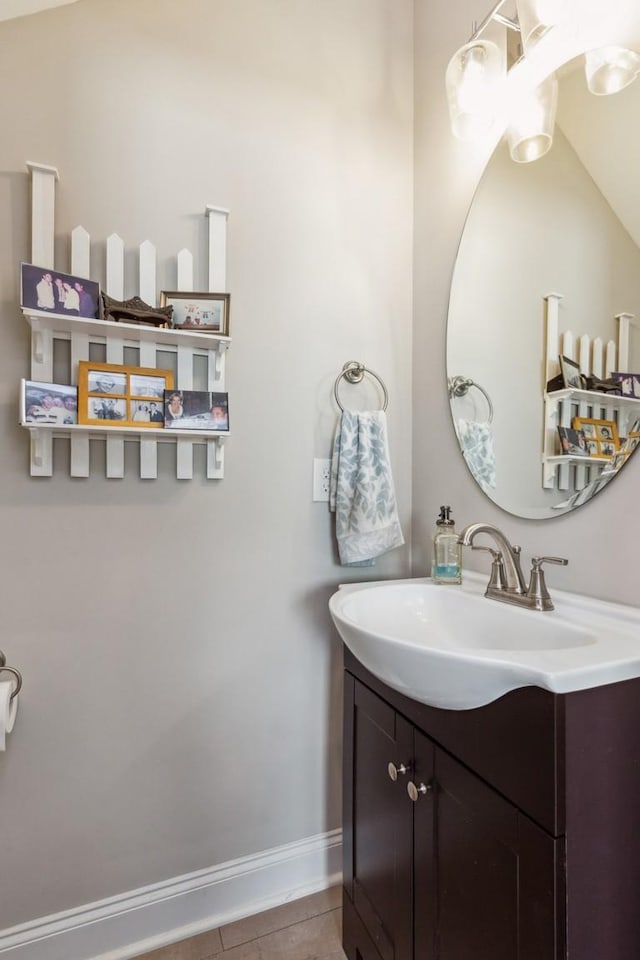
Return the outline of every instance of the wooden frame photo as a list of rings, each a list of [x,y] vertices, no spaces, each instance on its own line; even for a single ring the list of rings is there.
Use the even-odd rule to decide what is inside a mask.
[[[575,430],[582,431],[586,439],[588,452],[591,457],[601,459],[611,459],[620,448],[620,443],[617,425],[615,421],[590,418],[573,417],[572,426]]]
[[[78,390],[75,386],[34,381],[23,379],[21,383],[20,410],[20,418],[22,423],[32,424],[65,426],[77,423]]]
[[[225,293],[162,291],[160,297],[161,307],[171,306],[173,310],[171,328],[194,332],[210,333],[229,336],[230,295]]]
[[[164,423],[166,428],[186,430],[193,429],[220,432],[229,432],[229,422],[228,393],[170,389],[164,392]]]
[[[569,358],[561,355],[559,358],[561,372],[565,388],[580,389],[585,389],[586,383],[583,375],[578,364]]]
[[[69,275],[29,264],[21,263],[21,307],[35,309],[57,314],[95,319],[99,317],[100,303],[100,289],[98,283],[85,278]]]
[[[143,428],[164,428],[163,398],[165,390],[172,390],[174,382],[173,371],[85,361],[80,361],[78,365],[78,423],[85,425]]]

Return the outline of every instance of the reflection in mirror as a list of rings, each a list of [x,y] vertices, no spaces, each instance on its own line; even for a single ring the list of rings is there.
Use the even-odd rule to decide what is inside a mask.
[[[560,515],[587,502],[614,478],[640,442],[640,332],[633,321],[640,308],[640,81],[613,96],[597,97],[587,92],[583,56],[561,71],[557,126],[552,149],[536,163],[514,164],[503,141],[494,152],[475,195],[464,230],[452,282],[447,337],[447,371],[452,418],[465,461],[481,488],[498,506],[520,517],[547,518]],[[634,396],[634,381],[607,383],[613,373],[638,373],[638,396]],[[618,432],[617,444],[607,437],[608,423]],[[577,419],[604,422],[602,427],[578,424]],[[574,362],[560,366],[560,355]]]

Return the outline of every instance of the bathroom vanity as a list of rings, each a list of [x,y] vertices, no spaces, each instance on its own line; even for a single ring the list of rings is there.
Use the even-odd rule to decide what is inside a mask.
[[[640,677],[562,694],[527,685],[472,710],[441,709],[406,697],[376,678],[345,646],[344,727],[344,948],[349,960],[627,960],[640,956]]]

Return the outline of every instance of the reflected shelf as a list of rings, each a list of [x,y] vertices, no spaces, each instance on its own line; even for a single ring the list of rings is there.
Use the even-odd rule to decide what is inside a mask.
[[[561,390],[553,391],[545,393],[546,400],[556,400],[558,401],[570,399],[576,402],[585,402],[593,406],[640,407],[640,399],[611,394],[607,394],[600,391],[592,391],[574,388],[568,388]]]

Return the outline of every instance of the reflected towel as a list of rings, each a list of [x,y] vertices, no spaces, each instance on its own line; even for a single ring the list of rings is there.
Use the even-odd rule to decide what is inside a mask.
[[[388,446],[386,417],[383,411],[359,412],[343,411],[334,440],[330,480],[330,509],[336,513],[336,534],[341,565],[371,564],[374,558],[404,543],[398,517]]]
[[[472,474],[484,491],[495,489],[496,485],[496,467],[492,429],[489,423],[481,423],[473,420],[457,419],[457,432],[463,455]]]

